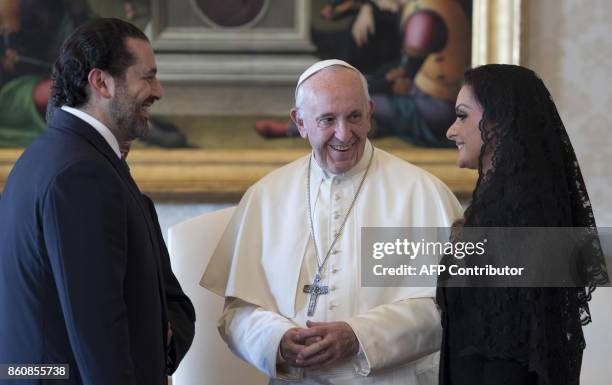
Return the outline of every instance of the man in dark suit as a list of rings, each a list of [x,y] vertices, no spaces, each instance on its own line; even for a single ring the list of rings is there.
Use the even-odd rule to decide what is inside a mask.
[[[78,28],[64,43],[54,69],[52,107],[56,109],[45,133],[27,148],[15,165],[7,181],[0,204],[0,364],[69,364],[70,379],[62,384],[163,384],[185,354],[193,339],[195,315],[192,304],[182,291],[172,271],[152,202],[139,191],[121,154],[121,144],[146,135],[149,125],[148,108],[163,95],[156,73],[156,63],[150,43],[142,32],[128,23],[115,19],[97,19]],[[40,384],[39,380],[21,381],[17,384]]]

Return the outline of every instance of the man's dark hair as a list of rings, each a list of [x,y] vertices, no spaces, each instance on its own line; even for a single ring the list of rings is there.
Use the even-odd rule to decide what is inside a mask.
[[[88,100],[87,88],[89,71],[96,68],[106,71],[116,78],[123,79],[126,69],[133,64],[135,59],[125,44],[126,38],[133,38],[148,41],[146,35],[134,25],[119,19],[111,18],[97,18],[86,23],[77,28],[62,45],[59,56],[54,65],[52,80],[52,94],[49,107],[56,108],[66,105],[73,107],[83,106]]]

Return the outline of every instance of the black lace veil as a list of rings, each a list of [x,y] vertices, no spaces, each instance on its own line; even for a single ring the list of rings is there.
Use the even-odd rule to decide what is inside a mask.
[[[469,207],[465,214],[466,225],[477,226],[524,227],[532,226],[547,227],[577,227],[592,228],[596,234],[596,225],[591,205],[579,165],[568,135],[550,94],[543,82],[533,71],[519,66],[498,64],[481,66],[465,73],[465,84],[470,85],[481,104],[486,104],[479,127],[484,144],[481,150],[479,165],[479,178]],[[588,305],[594,287],[609,282],[603,254],[593,254],[582,268],[586,286],[576,291],[580,307],[581,323],[586,324],[591,321]],[[487,172],[482,169],[483,157],[492,152],[492,166]]]
[[[570,140],[549,92],[540,78],[532,70],[512,65],[491,64],[468,70],[465,75],[465,84],[471,87],[484,112],[479,127],[484,145],[481,149],[477,184],[464,217],[464,226],[479,227],[582,227],[591,229],[596,238],[597,233],[595,221],[584,181]],[[452,351],[462,354],[474,353],[495,358],[516,360],[528,366],[531,371],[538,373],[539,383],[562,384],[578,384],[584,340],[581,327],[591,321],[588,303],[595,286],[608,283],[608,275],[602,253],[591,253],[581,267],[586,287],[572,288],[484,288],[447,289],[443,301],[456,322],[450,329]],[[491,167],[483,169],[485,157],[491,157]]]

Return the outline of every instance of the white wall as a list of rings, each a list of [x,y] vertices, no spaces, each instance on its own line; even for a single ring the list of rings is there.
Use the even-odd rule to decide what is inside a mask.
[[[612,188],[612,89],[611,85],[612,73],[612,2],[608,0],[527,0],[526,41],[525,64],[538,73],[550,90],[573,144],[584,175],[599,226],[612,226],[612,200],[608,198]]]

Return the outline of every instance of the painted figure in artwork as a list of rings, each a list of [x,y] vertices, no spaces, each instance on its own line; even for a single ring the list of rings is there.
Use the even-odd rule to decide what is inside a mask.
[[[62,41],[78,26],[95,16],[111,16],[118,17],[144,28],[150,19],[150,3],[146,0],[126,1],[80,0],[0,0],[0,103],[0,147],[26,147],[31,141],[42,133],[46,127],[45,114],[50,92],[50,76],[54,61]],[[151,133],[146,142],[164,147],[181,147],[186,145],[186,138],[172,125],[154,119]]]
[[[401,16],[397,34],[400,40],[399,59],[382,64],[374,71],[365,71],[375,107],[373,118],[375,127],[370,136],[375,137],[395,135],[412,144],[428,147],[447,147],[453,144],[445,138],[445,131],[454,119],[454,101],[460,88],[462,75],[469,66],[470,60],[470,1],[448,0],[414,0],[401,3],[402,8],[398,11]],[[256,122],[256,130],[264,137],[298,136],[297,129],[290,122],[265,119]],[[365,40],[374,39],[380,29],[375,18],[368,18],[372,21],[363,22],[368,25]],[[362,14],[367,14],[362,4],[353,26],[357,23]],[[372,8],[376,2],[367,5]],[[362,36],[358,34],[353,37],[358,42],[357,36]]]

